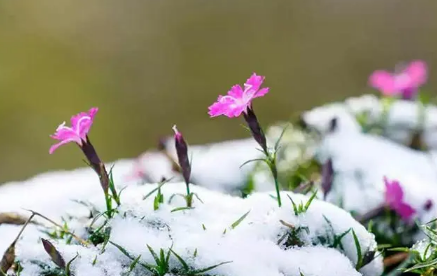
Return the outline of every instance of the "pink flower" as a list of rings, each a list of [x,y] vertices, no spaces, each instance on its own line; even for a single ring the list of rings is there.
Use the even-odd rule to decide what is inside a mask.
[[[383,95],[388,96],[392,96],[401,94],[404,99],[410,99],[414,98],[417,93],[419,87],[425,83],[427,79],[427,67],[425,62],[418,60],[416,60],[407,65],[403,70],[397,73],[393,73],[381,70],[377,70],[370,76],[369,80],[369,84],[374,88],[380,90]]]
[[[268,93],[269,88],[260,88],[264,80],[264,76],[259,76],[254,73],[249,79],[248,79],[244,85],[244,89],[239,85],[235,85],[229,90],[227,95],[225,96],[220,95],[215,103],[210,106],[208,114],[213,117],[224,115],[230,118],[240,116],[244,112],[246,113],[248,108],[251,108],[251,104],[252,100],[258,97],[261,97]]]
[[[60,125],[59,126],[56,131],[55,134],[50,136],[52,138],[61,141],[50,148],[49,153],[51,154],[59,147],[70,142],[75,142],[82,147],[83,143],[86,143],[87,139],[87,135],[93,123],[94,117],[98,110],[96,107],[91,109],[87,112],[82,112],[76,115],[72,116],[71,121],[71,127],[65,126],[65,122]]]
[[[394,180],[395,181],[390,181],[384,176],[385,188],[386,186],[385,197],[385,201],[388,206],[394,211],[401,216],[402,220],[409,221],[416,212],[411,206],[403,201],[404,194],[401,186],[399,182]]]

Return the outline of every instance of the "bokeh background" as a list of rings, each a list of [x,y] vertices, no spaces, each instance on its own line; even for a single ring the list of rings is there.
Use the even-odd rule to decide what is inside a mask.
[[[264,125],[285,119],[313,106],[355,95],[372,92],[367,86],[367,77],[374,69],[394,67],[398,62],[419,58],[427,61],[431,70],[431,78],[425,89],[432,90],[436,83],[437,59],[437,0],[131,0],[127,1],[111,0],[80,1],[68,0],[0,1],[0,182],[22,179],[47,170],[66,169],[83,166],[81,152],[73,145],[62,148],[51,157],[47,152],[53,141],[48,137],[63,120],[69,121],[71,115],[95,106],[100,108],[90,136],[104,161],[134,157],[149,148],[155,147],[158,137],[171,134],[171,126],[176,123],[191,144],[211,142],[248,136],[238,119],[208,118],[207,108],[220,93],[224,93],[234,84],[243,82],[253,71],[266,76],[266,84],[272,91],[264,98],[255,102],[256,113]]]

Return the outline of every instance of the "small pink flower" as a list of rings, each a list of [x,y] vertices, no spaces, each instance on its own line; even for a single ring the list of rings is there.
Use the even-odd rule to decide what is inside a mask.
[[[72,116],[71,121],[71,127],[65,126],[65,122],[60,125],[59,126],[56,131],[55,134],[50,136],[52,138],[61,141],[50,148],[49,153],[51,154],[59,147],[70,142],[74,142],[81,146],[87,141],[87,135],[93,123],[94,117],[98,110],[98,108],[92,108],[87,112],[82,112],[76,115]]]
[[[427,77],[427,67],[425,62],[418,60],[416,60],[407,65],[403,70],[397,73],[392,73],[387,71],[379,70],[375,71],[369,78],[369,84],[374,88],[380,90],[383,95],[388,96],[401,95],[405,99],[410,99],[414,98],[417,93],[419,87],[426,83]]]
[[[388,206],[394,211],[401,216],[402,219],[406,221],[410,221],[412,217],[416,212],[410,205],[403,201],[404,194],[401,186],[399,182],[394,180],[390,181],[384,176],[385,188],[386,186],[385,197],[385,201]]]
[[[264,88],[260,89],[265,77],[256,75],[256,73],[252,73],[254,74],[248,79],[244,85],[244,89],[239,85],[235,85],[229,90],[227,95],[225,96],[220,95],[215,103],[210,106],[208,114],[213,117],[224,115],[230,118],[240,116],[244,112],[246,113],[248,108],[251,108],[251,104],[252,100],[258,97],[261,97],[268,93],[269,88]]]

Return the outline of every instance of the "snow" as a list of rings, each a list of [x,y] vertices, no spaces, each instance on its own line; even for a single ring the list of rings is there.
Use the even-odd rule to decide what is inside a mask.
[[[343,102],[337,102],[317,107],[302,114],[302,118],[308,127],[316,130],[324,136],[328,131],[330,120],[335,117],[343,131],[354,132],[360,132],[361,128],[355,118],[360,114],[366,114],[367,118],[367,125],[372,125],[381,122],[384,113],[384,109],[385,102],[374,95],[361,95],[363,96],[349,98]],[[423,105],[417,101],[410,101],[398,99],[389,104],[386,123],[384,124],[385,134],[388,138],[402,144],[408,144],[416,130],[423,130],[423,142],[430,148],[437,149],[437,107],[433,105]]]
[[[260,157],[260,153],[257,149],[258,146],[253,139],[241,139],[205,145],[189,145],[188,154],[191,158],[192,169],[191,178],[192,182],[197,183],[210,189],[227,193],[235,193],[242,188],[246,181],[249,173],[253,170],[255,163],[249,163],[241,167],[246,161]],[[181,176],[173,171],[172,167],[172,163],[168,156],[177,161],[176,151],[173,138],[169,138],[165,141],[166,153],[159,151],[152,151],[146,152],[139,157],[136,163],[137,168],[145,174],[147,178],[146,182],[151,183],[159,182],[163,178],[170,179],[174,182],[181,181]]]
[[[370,250],[376,250],[376,243],[372,234],[368,233],[365,228],[353,219],[350,214],[339,208],[326,202],[314,200],[306,212],[296,216],[285,192],[281,193],[285,203],[281,209],[268,193],[255,193],[245,199],[234,197],[197,186],[192,187],[193,192],[197,193],[204,203],[194,199],[194,209],[175,212],[171,212],[174,208],[184,206],[184,200],[177,197],[169,204],[164,202],[157,211],[153,211],[153,196],[143,200],[143,196],[157,186],[132,184],[122,193],[122,203],[118,215],[110,221],[111,233],[111,241],[122,246],[133,256],[141,256],[141,262],[154,263],[153,259],[146,246],[150,246],[156,251],[162,248],[166,251],[170,247],[193,266],[197,268],[202,268],[223,262],[232,261],[216,268],[210,273],[224,275],[254,276],[275,275],[318,275],[361,275],[354,268],[357,262],[357,253],[351,232],[342,239],[343,250],[320,243],[320,236],[326,241],[352,228],[358,237],[363,255]],[[68,262],[78,253],[80,257],[73,262],[73,270],[79,275],[113,276],[120,275],[130,261],[114,246],[108,245],[104,253],[100,253],[98,248],[91,247],[87,248],[76,245],[66,245],[61,241],[54,244]],[[26,230],[24,237],[17,246],[18,257],[24,266],[21,276],[38,275],[38,270],[33,264],[28,267],[29,261],[35,259],[50,263],[48,257],[38,239],[42,235],[33,226]],[[296,227],[308,227],[309,232],[300,231],[299,236],[303,246],[286,248],[276,243],[288,228],[281,224],[280,219]],[[168,183],[161,188],[166,201],[175,193],[184,193],[186,185],[182,183]],[[380,275],[382,271],[382,259],[378,258],[360,270],[363,275]],[[103,207],[99,194],[88,194],[87,198],[98,206]],[[296,194],[288,193],[296,203],[308,201],[308,197]],[[249,210],[247,217],[234,229],[230,226]],[[138,268],[135,275],[150,275]],[[176,259],[172,257],[171,266],[177,266]],[[93,267],[92,262],[97,255],[97,262]],[[62,211],[75,212],[74,208]],[[9,241],[2,241],[2,248]],[[8,230],[18,230],[17,226]],[[324,217],[331,222],[331,227]],[[195,250],[198,256],[193,257]]]
[[[404,189],[405,201],[418,211],[419,218],[424,224],[437,214],[434,205],[428,212],[423,208],[427,200],[437,198],[437,160],[435,154],[413,150],[379,136],[345,131],[340,129],[334,133],[326,135],[320,144],[316,155],[318,159],[322,163],[331,158],[335,172],[334,182],[332,190],[328,196],[328,200],[337,204],[341,201],[344,209],[362,214],[375,208],[383,203],[385,187],[383,181],[383,177],[399,181]]]

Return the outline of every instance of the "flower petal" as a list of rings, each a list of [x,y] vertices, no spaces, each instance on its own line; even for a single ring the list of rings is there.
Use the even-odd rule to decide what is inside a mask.
[[[403,197],[404,196],[402,188],[399,182],[397,181],[390,181],[385,177],[384,176],[385,188],[386,186],[385,196],[385,200],[388,205],[393,209],[395,209],[402,203]]]
[[[416,60],[416,61],[411,62],[405,70],[405,71],[409,76],[411,80],[411,86],[415,88],[417,88],[424,84],[427,80],[427,67],[426,63],[420,60]]]
[[[91,108],[87,113],[83,112],[80,113],[72,117],[71,120],[73,130],[78,134],[81,139],[85,140],[88,133],[93,123],[94,115],[98,112],[98,108]]]
[[[246,106],[237,104],[236,101],[229,97],[221,97],[218,101],[214,103],[209,107],[209,111],[208,114],[212,117],[221,116],[219,115],[224,115],[230,118],[234,117],[238,117],[246,108]]]
[[[72,128],[68,127],[65,126],[65,122],[58,126],[58,127],[56,130],[55,134],[51,135],[51,138],[62,141],[67,139],[80,140],[80,138],[77,134]]]
[[[403,220],[408,221],[409,221],[416,212],[414,208],[407,204],[402,202],[395,210],[401,217]]]
[[[263,82],[265,77],[264,76],[260,76],[255,73],[253,73],[251,77],[246,81],[245,86],[251,86],[251,90],[252,89],[256,91],[259,90],[259,89]]]
[[[268,88],[259,89],[264,79],[264,76],[259,76],[254,73],[247,81],[244,85],[244,89],[239,85],[234,85],[228,92],[227,96],[219,96],[216,102],[209,107],[208,114],[212,117],[223,115],[231,118],[240,116],[244,112],[250,107],[251,103],[254,98],[263,96],[268,92]]]
[[[256,94],[252,97],[255,98],[261,97],[265,95],[269,92],[269,88],[263,88],[259,90],[257,91],[259,92],[255,93]]]
[[[49,150],[49,154],[51,154],[58,148],[63,145],[71,142],[76,142],[77,144],[77,140],[75,139],[65,139],[58,143],[51,146]]]
[[[243,96],[243,90],[241,86],[239,85],[235,85],[231,88],[232,89],[228,91],[228,95],[236,99],[242,98]]]
[[[393,95],[399,93],[399,92],[396,88],[394,77],[392,74],[386,71],[379,70],[372,73],[372,74],[369,79],[369,82],[370,86],[379,90],[385,95]]]

